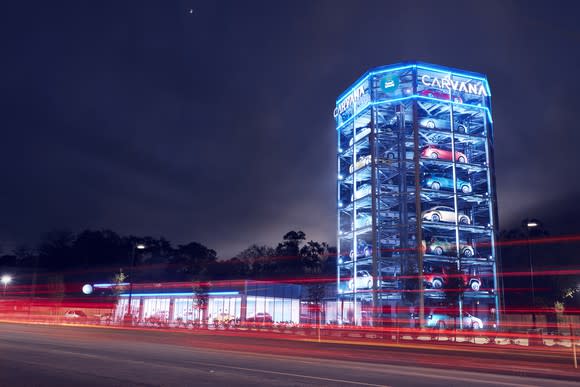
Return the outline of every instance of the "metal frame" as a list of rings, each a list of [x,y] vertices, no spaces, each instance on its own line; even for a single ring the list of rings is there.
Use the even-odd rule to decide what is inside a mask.
[[[335,113],[338,143],[337,213],[338,217],[337,244],[339,255],[337,271],[337,288],[340,301],[352,301],[352,311],[337,317],[337,321],[358,325],[365,324],[382,325],[385,319],[383,305],[391,306],[391,317],[403,318],[411,312],[418,312],[420,324],[425,324],[428,309],[444,308],[447,300],[444,290],[430,289],[424,281],[424,269],[428,266],[442,272],[454,265],[466,276],[480,277],[481,289],[477,291],[470,289],[460,292],[459,313],[468,310],[490,324],[499,325],[499,309],[496,249],[494,239],[497,232],[497,219],[492,152],[493,138],[489,87],[484,75],[416,62],[407,62],[370,70],[337,99]],[[454,220],[449,222],[423,221],[422,213],[437,205],[452,207]],[[412,283],[411,279],[400,279],[402,273],[417,278],[418,298],[406,297],[405,283]],[[424,79],[440,80],[446,87],[426,85]],[[429,144],[436,146],[430,157],[424,147]],[[460,216],[472,219],[468,225],[459,223]],[[427,183],[440,178],[439,189]],[[471,186],[470,192],[461,192],[467,181]],[[446,250],[432,248],[440,243]],[[372,278],[362,277],[368,271]],[[385,80],[397,80],[388,84]]]

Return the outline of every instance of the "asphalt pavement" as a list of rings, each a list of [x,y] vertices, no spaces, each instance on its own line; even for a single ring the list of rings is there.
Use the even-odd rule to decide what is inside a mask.
[[[309,385],[338,386],[526,386],[580,386],[580,373],[567,373],[564,380],[561,373],[555,371],[553,376],[561,378],[523,376],[528,372],[497,372],[490,366],[477,372],[461,366],[461,358],[477,365],[476,355],[417,349],[363,346],[276,339],[253,334],[244,335],[213,332],[174,332],[158,330],[149,331],[108,328],[14,324],[2,323],[0,327],[0,386],[258,386],[305,386]],[[500,354],[494,359],[481,360],[482,364],[503,363]],[[530,366],[530,360],[525,361],[516,364]]]

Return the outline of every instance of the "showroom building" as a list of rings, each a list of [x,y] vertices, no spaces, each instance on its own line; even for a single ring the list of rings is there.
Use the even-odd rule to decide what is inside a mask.
[[[337,159],[337,207],[338,217],[337,246],[339,253],[337,272],[337,321],[349,324],[400,322],[415,318],[427,326],[445,327],[453,316],[465,316],[456,320],[464,328],[490,328],[499,325],[498,262],[495,241],[497,230],[496,196],[493,157],[493,135],[489,85],[484,75],[420,62],[406,62],[372,69],[363,75],[337,99],[334,111],[338,140]]]
[[[134,323],[143,324],[150,322],[162,322],[171,325],[190,324],[194,323],[209,324],[233,321],[262,321],[278,323],[298,323],[305,308],[300,301],[301,286],[285,283],[276,283],[268,281],[233,280],[231,281],[213,281],[203,286],[195,287],[190,283],[135,284],[129,292],[128,285],[118,297],[113,317],[114,321],[120,321],[130,312],[133,318]]]

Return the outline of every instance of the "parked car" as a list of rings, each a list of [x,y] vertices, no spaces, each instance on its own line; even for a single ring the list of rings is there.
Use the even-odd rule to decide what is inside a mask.
[[[355,229],[363,228],[364,227],[368,227],[372,225],[372,216],[368,214],[359,214],[356,219],[355,222]]]
[[[378,285],[379,287],[392,288],[397,289],[401,286],[400,273],[399,269],[394,268],[392,269],[383,269],[381,272],[381,277],[380,282]]]
[[[372,186],[369,184],[362,184],[355,192],[351,197],[351,202],[355,200],[359,199],[370,194],[372,190]]]
[[[350,139],[349,144],[349,146],[351,146],[356,142],[357,142],[361,139],[370,134],[371,130],[369,127],[364,127],[366,128],[360,128],[363,130],[359,130],[359,131],[354,137]]]
[[[372,254],[372,247],[369,245],[363,242],[359,241],[358,245],[357,254],[357,258],[360,257],[370,257]],[[355,251],[351,250],[349,255],[352,260],[354,257],[354,252]]]
[[[145,318],[145,323],[150,325],[159,326],[164,326],[168,324],[168,312],[166,311],[158,311],[149,316]]]
[[[356,289],[372,289],[373,279],[370,273],[366,270],[358,270],[356,276]],[[354,278],[351,278],[348,283],[348,288],[353,291],[355,283]]]
[[[349,173],[353,173],[354,171],[366,166],[370,164],[371,162],[371,155],[366,155],[368,156],[363,156],[359,157],[358,161],[353,165],[351,164],[349,167]]]
[[[384,152],[383,157],[384,158],[388,160],[398,159],[400,153],[404,155],[403,157],[408,160],[413,160],[414,158],[414,152],[411,147],[406,148],[403,152],[403,149],[399,154],[398,146],[393,146]]]
[[[70,320],[79,322],[81,321],[85,321],[89,318],[88,317],[84,311],[80,310],[70,310],[66,312],[65,311],[64,317],[66,320]]]
[[[453,316],[448,314],[440,313],[430,313],[426,318],[426,326],[428,327],[442,329],[453,328],[455,324],[459,325],[458,316]],[[475,330],[483,329],[484,324],[482,320],[466,312],[462,316],[462,320],[463,328],[467,328]]]
[[[372,192],[372,186],[369,184],[363,184],[355,191],[355,195],[351,195],[351,202],[359,199],[371,194]],[[398,188],[393,186],[393,180],[388,180],[388,181],[380,185],[380,191],[376,192],[381,194],[390,193],[394,191]]]
[[[112,313],[104,313],[106,314],[95,315],[96,318],[100,324],[111,324],[113,320],[113,317]]]
[[[424,186],[431,189],[436,190],[444,189],[445,190],[453,190],[453,178],[449,177],[444,174],[435,173],[431,173],[426,175],[424,179]],[[456,184],[457,189],[464,193],[469,193],[473,190],[471,184],[467,181],[458,178]]]
[[[449,150],[444,149],[439,146],[432,144],[422,147],[421,153],[421,157],[426,158],[437,159],[451,161],[453,160],[453,153]],[[455,151],[455,160],[460,163],[467,163],[468,160],[465,154],[461,152]]]
[[[188,310],[189,311],[184,311],[180,316],[176,318],[176,322],[178,327],[191,328],[199,326],[201,324],[200,320],[200,316],[196,313],[194,311]]]
[[[271,323],[274,321],[273,320],[272,316],[268,313],[262,312],[258,312],[260,313],[257,313],[253,316],[246,318],[246,322],[254,322],[267,323]]]
[[[425,272],[423,276],[423,281],[426,287],[434,289],[440,289],[444,288],[448,284],[449,276],[445,269],[440,270],[442,271],[436,272]],[[481,287],[481,277],[469,275],[465,273],[458,274],[465,288],[469,288],[474,291],[479,291]]]
[[[430,129],[440,129],[451,130],[451,121],[447,118],[426,117],[419,120],[419,126],[424,127]],[[462,123],[455,121],[454,127],[455,131],[462,134],[467,133],[467,123]]]
[[[424,220],[436,222],[448,222],[455,223],[456,219],[459,224],[467,224],[467,225],[471,223],[469,216],[462,214],[458,213],[456,218],[454,209],[450,207],[444,206],[436,206],[422,212],[422,219]]]
[[[428,246],[428,252],[437,255],[443,255],[452,256],[456,255],[456,245],[455,241],[447,240],[436,238],[432,238]],[[460,251],[460,256],[469,258],[474,256],[475,252],[473,247],[469,245],[464,243],[460,243],[459,247]]]
[[[237,325],[239,323],[239,319],[234,315],[231,314],[227,312],[220,312],[212,316],[212,321],[214,325],[214,326],[229,327]]]
[[[450,94],[447,92],[441,90],[431,89],[426,89],[419,92],[419,95],[434,98],[446,100],[450,100],[451,98]],[[462,98],[458,96],[453,96],[453,102],[459,103],[463,102]]]
[[[482,320],[466,312],[464,312],[462,317],[463,321],[463,327],[466,328],[464,327],[470,328],[476,330],[483,329],[484,325]]]
[[[393,112],[385,113],[378,113],[377,115],[376,126],[379,132],[391,132],[394,130],[400,129],[403,125],[404,122],[409,123],[413,121],[412,114],[412,109],[405,109],[401,106],[397,106],[393,115]]]

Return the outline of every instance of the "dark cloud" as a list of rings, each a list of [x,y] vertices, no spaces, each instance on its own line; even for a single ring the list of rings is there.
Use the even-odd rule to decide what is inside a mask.
[[[123,233],[162,235],[178,243],[198,240],[228,257],[251,243],[275,243],[288,229],[302,228],[309,238],[335,242],[335,132],[331,114],[335,97],[369,68],[404,60],[421,60],[484,73],[489,77],[493,95],[498,196],[501,222],[512,223],[547,203],[580,190],[580,179],[574,179],[574,166],[579,164],[577,120],[579,51],[578,6],[575,2],[474,2],[294,1],[288,2],[184,1],[180,2],[115,2],[12,5],[5,13],[2,71],[3,95],[1,166],[4,185],[0,199],[2,217],[0,237],[5,245],[35,241],[41,232],[55,228],[109,227]]]

